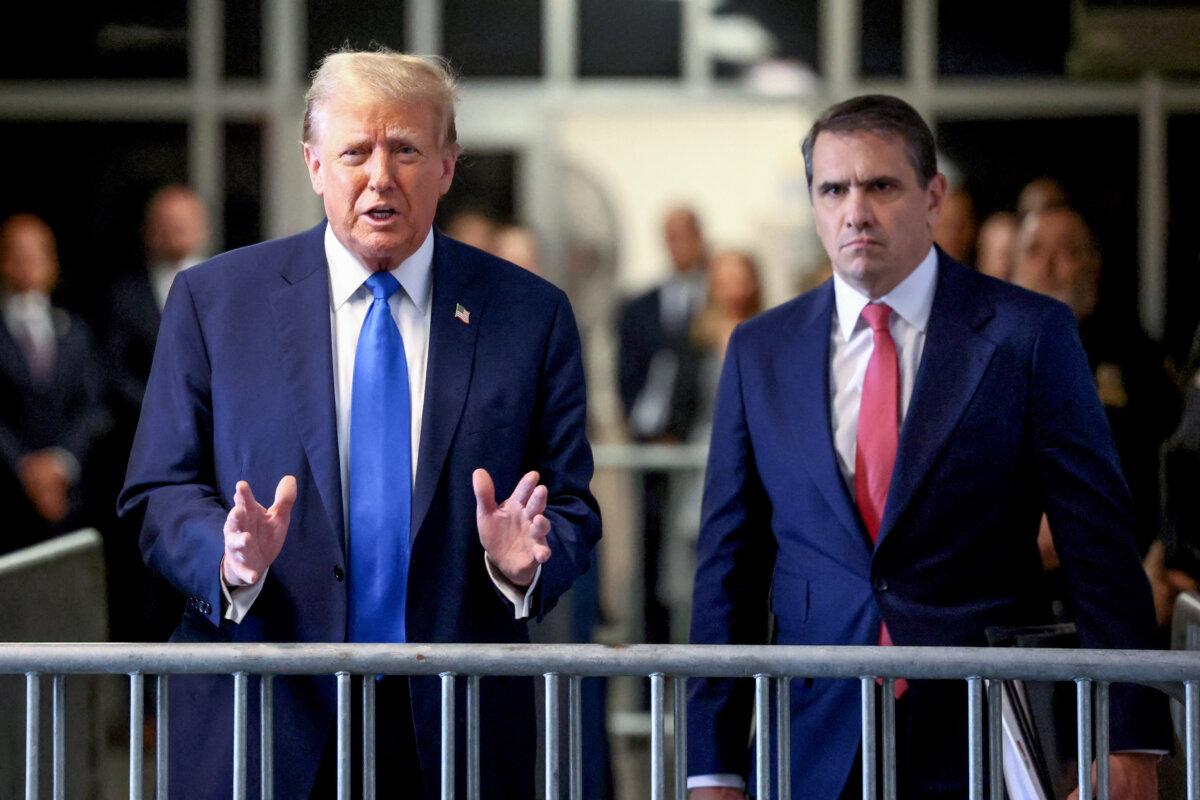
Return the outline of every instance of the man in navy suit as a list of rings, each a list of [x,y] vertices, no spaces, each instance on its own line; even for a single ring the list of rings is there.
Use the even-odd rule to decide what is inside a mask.
[[[298,235],[224,254],[179,275],[168,298],[121,504],[122,514],[138,526],[145,559],[189,598],[175,641],[301,641],[524,642],[526,617],[540,617],[584,570],[600,531],[597,506],[587,487],[592,473],[578,333],[564,294],[527,271],[444,237],[431,227],[438,200],[450,187],[458,154],[453,117],[454,82],[440,60],[378,52],[332,54],[323,62],[306,97],[304,153],[313,188],[323,199],[328,221]],[[439,691],[436,677],[379,681],[377,740],[380,796],[435,797],[439,794]],[[230,681],[225,677],[179,677],[171,688],[172,797],[227,797],[231,772]],[[332,677],[278,679],[275,684],[275,797],[324,796],[334,785],[334,689]],[[495,678],[484,681],[481,699],[483,796],[531,798],[536,740],[531,681]],[[251,776],[256,772],[257,748],[249,748]],[[466,775],[459,743],[458,782]],[[274,490],[274,502],[254,498]]]
[[[1037,535],[1042,511],[1051,519],[1085,648],[1152,647],[1153,611],[1134,541],[1130,498],[1070,311],[1065,305],[972,272],[933,247],[931,231],[947,187],[937,170],[932,133],[912,108],[896,98],[868,95],[833,106],[814,125],[803,146],[816,228],[834,267],[832,281],[737,328],[729,345],[716,408],[695,583],[692,641],[699,643],[984,646],[986,628],[1043,622],[1050,614],[1042,592]],[[791,687],[793,792],[817,800],[856,797],[859,789],[860,706],[858,681],[795,679]],[[900,796],[911,798],[961,797],[966,795],[965,692],[962,682],[912,681],[897,702]],[[689,704],[689,782],[694,800],[742,797],[747,772],[752,686],[725,680],[694,681]],[[1155,797],[1155,754],[1168,746],[1165,701],[1134,687],[1114,686],[1111,697],[1113,798]]]

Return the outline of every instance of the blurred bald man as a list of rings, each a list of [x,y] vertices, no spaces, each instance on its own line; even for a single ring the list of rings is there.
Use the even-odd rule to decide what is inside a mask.
[[[1079,212],[1063,205],[1025,214],[1018,231],[1013,279],[1016,284],[1055,298],[1069,305],[1078,322],[1080,335],[1116,443],[1123,470],[1133,496],[1139,545],[1144,555],[1160,528],[1158,452],[1178,418],[1180,397],[1165,369],[1162,349],[1146,335],[1132,314],[1118,315],[1099,307],[1099,289],[1102,272],[1101,253],[1090,228]]]
[[[109,419],[102,403],[102,376],[89,333],[81,321],[52,304],[50,296],[59,276],[56,242],[50,227],[36,215],[18,214],[0,225],[0,307],[3,313],[0,338],[0,501],[4,509],[6,533],[0,539],[0,551],[15,549],[87,523],[88,494],[81,480],[98,438],[108,429]]]

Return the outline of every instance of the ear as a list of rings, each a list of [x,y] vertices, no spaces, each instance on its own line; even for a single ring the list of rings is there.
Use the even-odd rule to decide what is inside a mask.
[[[940,213],[941,207],[948,190],[947,178],[941,173],[937,173],[930,181],[926,191],[928,200],[927,211],[927,221],[932,226]]]
[[[461,149],[457,144],[449,146],[444,146],[442,150],[440,158],[441,174],[439,180],[439,184],[440,196],[444,196],[450,189],[453,179],[457,162]]]
[[[318,195],[323,195],[324,172],[322,171],[323,164],[318,147],[312,143],[307,142],[303,144],[303,151],[308,173],[313,190]]]

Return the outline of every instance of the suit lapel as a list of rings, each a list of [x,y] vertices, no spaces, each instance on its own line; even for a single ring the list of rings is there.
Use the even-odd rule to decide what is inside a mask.
[[[924,481],[976,391],[996,346],[978,331],[993,314],[991,305],[971,289],[965,268],[939,251],[939,274],[923,352],[907,414],[900,435],[896,460],[878,541],[882,542]]]
[[[415,537],[420,530],[430,507],[448,450],[461,417],[472,377],[476,337],[485,309],[486,281],[475,279],[480,275],[471,261],[458,257],[460,247],[436,231],[432,273],[433,283],[428,363],[419,453],[412,507],[411,536]],[[468,323],[455,316],[460,304],[468,313]]]
[[[817,290],[818,296],[809,310],[799,312],[795,328],[797,335],[789,339],[792,344],[782,355],[779,376],[782,389],[780,396],[793,399],[797,405],[789,417],[793,420],[798,452],[802,462],[843,528],[859,543],[865,541],[866,534],[837,463],[832,433],[829,386],[830,352],[830,333],[834,305],[832,281]]]
[[[333,378],[328,268],[324,252],[324,222],[302,236],[293,257],[280,267],[284,284],[271,291],[269,297],[281,348],[281,371],[291,398],[291,409],[316,485],[330,522],[344,550],[345,540]]]

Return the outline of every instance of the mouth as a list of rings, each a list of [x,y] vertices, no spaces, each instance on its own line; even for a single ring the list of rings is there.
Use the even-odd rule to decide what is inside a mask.
[[[880,246],[880,242],[866,237],[857,237],[842,244],[841,248],[859,249],[871,246]]]
[[[378,222],[385,222],[390,220],[398,215],[398,211],[392,207],[384,206],[376,206],[363,213],[364,216],[371,220]]]

